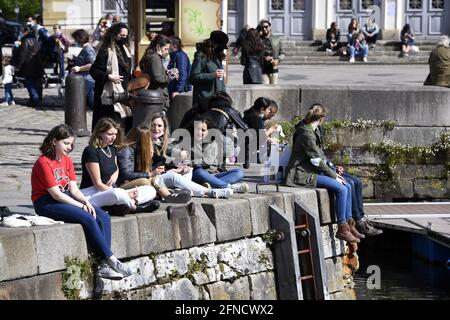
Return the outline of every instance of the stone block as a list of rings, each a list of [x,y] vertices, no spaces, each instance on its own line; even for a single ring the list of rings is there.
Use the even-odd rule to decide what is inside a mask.
[[[188,266],[190,261],[189,256],[188,250],[178,250],[156,256],[155,261],[155,271],[158,281],[165,282],[170,281],[172,277],[185,275],[188,271]]]
[[[361,147],[369,143],[381,143],[383,140],[384,132],[384,128],[376,127],[374,128],[363,129],[353,128],[338,128],[335,133],[338,144],[343,147],[350,147],[354,148]]]
[[[278,205],[281,203],[284,207],[284,203],[281,201],[282,197],[270,197],[265,194],[238,194],[234,197],[248,200],[250,209],[250,213],[252,228],[252,235],[257,235],[265,233],[270,228],[269,206],[273,204]],[[279,200],[274,202],[274,199]]]
[[[434,179],[447,178],[447,171],[445,165],[399,165],[399,176],[405,179]]]
[[[330,119],[343,119],[352,117],[352,105],[349,98],[349,87],[346,85],[331,85],[323,86],[305,85],[301,87],[301,113],[305,114],[311,105],[315,103],[319,103],[327,107],[328,112],[327,115]],[[291,116],[286,119],[292,118]]]
[[[450,194],[447,183],[447,179],[414,179],[414,197],[419,198],[433,198],[440,199],[449,198]]]
[[[107,279],[97,278],[96,283],[96,294],[104,296],[127,292],[131,291],[135,289],[143,287],[148,286],[156,282],[155,271],[155,267],[153,261],[148,257],[142,257],[124,263],[128,266],[135,268],[137,271],[137,273],[118,281],[116,280],[111,280]]]
[[[431,144],[435,141],[436,137],[439,133],[443,131],[441,127],[418,127],[412,126],[410,127],[396,127],[392,130],[386,132],[385,139],[391,141],[398,143],[414,145],[422,146],[426,146]]]
[[[32,228],[35,239],[39,273],[42,274],[65,269],[64,258],[65,256],[74,257],[78,257],[82,260],[87,260],[88,256],[86,240],[83,228],[78,224],[62,224],[64,225],[45,226]]]
[[[152,290],[151,297],[152,300],[199,300],[200,296],[199,289],[192,284],[188,279],[184,278],[175,282],[168,284],[154,286]]]
[[[172,130],[173,129],[179,128],[179,125],[186,111],[192,107],[192,91],[187,93],[181,93],[176,96],[171,103],[170,108],[169,106],[167,117],[168,115],[169,125]]]
[[[389,200],[387,199],[406,198],[413,198],[413,180],[398,180],[378,180],[374,181],[375,191],[375,197],[378,199],[384,199]]]
[[[337,221],[335,212],[334,207],[334,198],[331,194],[331,198],[330,200],[330,195],[326,189],[323,189],[320,188],[316,189],[317,196],[318,208],[320,220],[321,225],[323,225],[336,222]]]
[[[216,229],[208,217],[201,204],[197,203],[195,205],[195,214],[182,219],[178,219],[178,222],[173,221],[172,223],[178,223],[178,227],[180,231],[180,248],[189,248],[195,246],[211,243],[216,241]]]
[[[0,283],[0,300],[65,300],[65,298],[62,289],[62,272],[48,273],[50,274],[39,275],[28,278],[19,279]]]
[[[252,228],[249,202],[244,199],[227,199],[229,200],[220,201],[209,199],[202,199],[202,205],[209,218],[215,227],[217,235],[217,241],[219,242],[251,236]]]
[[[141,213],[136,215],[139,231],[139,238],[141,251],[141,255],[147,255],[151,253],[157,253],[176,249],[173,237],[173,229],[165,211],[158,210],[152,213]]]
[[[345,242],[334,237],[336,233],[338,228],[337,224],[329,224],[321,227],[322,238],[323,250],[324,259],[338,256],[343,255],[345,251]]]
[[[324,259],[325,263],[325,267],[327,276],[327,285],[329,293],[333,293],[344,289],[343,273],[342,264],[342,257],[336,257],[332,258]]]
[[[112,226],[112,252],[119,258],[127,258],[132,257],[139,256],[141,252],[139,237],[138,221],[134,215],[128,215],[124,217],[113,217],[111,222]]]
[[[254,274],[249,276],[250,288],[250,300],[277,300],[277,296],[276,287],[275,277],[273,272],[264,272],[262,273]]]
[[[333,158],[334,162],[340,164],[338,163],[343,163],[347,161],[349,165],[376,165],[384,162],[384,157],[380,155],[367,151],[361,148],[353,148],[345,147],[341,148],[339,152],[335,152]]]
[[[239,277],[244,275],[266,271],[273,270],[274,265],[272,252],[262,240],[261,238],[253,238],[222,244],[216,246],[218,263],[218,271],[222,280]]]
[[[36,275],[38,272],[38,261],[34,236],[31,228],[8,228],[4,227],[0,229],[0,281],[9,280]]]
[[[211,284],[206,285],[211,300],[250,300],[250,293],[249,282],[248,277],[243,277],[238,279],[231,283],[222,281]]]
[[[370,199],[370,198],[374,198],[375,194],[374,193],[374,184],[371,179],[366,178],[362,178],[363,186],[363,198]]]

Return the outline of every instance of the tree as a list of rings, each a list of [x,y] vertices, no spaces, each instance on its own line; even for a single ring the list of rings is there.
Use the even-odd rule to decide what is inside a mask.
[[[2,9],[5,19],[16,21],[16,14],[14,10],[17,4],[20,10],[19,13],[19,22],[23,22],[26,15],[29,14],[35,15],[36,14],[42,15],[41,8],[41,0],[0,0],[0,8]]]

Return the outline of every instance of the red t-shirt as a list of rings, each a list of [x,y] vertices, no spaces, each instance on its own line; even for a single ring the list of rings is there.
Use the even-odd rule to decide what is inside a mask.
[[[68,185],[70,181],[76,181],[76,176],[72,160],[69,156],[62,156],[61,161],[52,160],[42,154],[37,160],[32,169],[31,180],[32,191],[31,198],[33,202],[37,201],[41,197],[49,194],[47,189],[58,185],[62,192],[67,191]]]

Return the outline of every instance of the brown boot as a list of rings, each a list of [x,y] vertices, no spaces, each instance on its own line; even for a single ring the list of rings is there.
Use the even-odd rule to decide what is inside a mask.
[[[348,225],[351,233],[352,233],[352,235],[359,239],[364,239],[365,237],[365,235],[358,232],[356,228],[355,229],[356,222],[352,219],[348,219],[350,220],[347,220]]]
[[[337,232],[335,236],[338,239],[346,241],[352,243],[359,243],[360,241],[359,239],[354,236],[353,236],[347,223],[343,223],[345,224],[340,224],[339,223]]]

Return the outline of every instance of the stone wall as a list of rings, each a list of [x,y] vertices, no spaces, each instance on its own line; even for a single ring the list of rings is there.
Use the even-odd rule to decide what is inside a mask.
[[[64,257],[77,257],[82,261],[88,260],[88,250],[81,226],[73,224],[26,228],[0,228],[0,299],[62,299],[78,297],[82,299],[201,299],[264,300],[277,299],[277,290],[272,249],[264,240],[264,234],[270,229],[269,206],[273,204],[286,213],[291,220],[295,201],[301,201],[315,214],[319,215],[322,227],[323,256],[327,275],[326,284],[328,299],[354,299],[354,292],[345,288],[342,260],[345,250],[344,242],[333,238],[337,228],[335,215],[331,214],[327,191],[282,187],[279,193],[267,192],[260,194],[239,194],[228,200],[192,199],[196,204],[196,214],[182,220],[169,221],[164,203],[158,211],[112,218],[112,250],[122,261],[137,268],[138,273],[120,281],[114,281],[79,275],[80,265],[74,264],[65,266]]]

